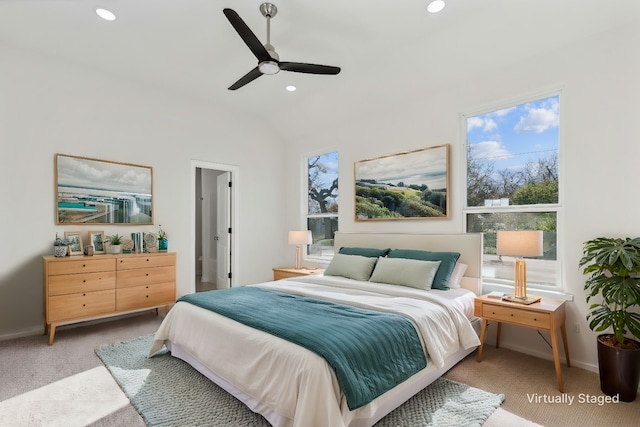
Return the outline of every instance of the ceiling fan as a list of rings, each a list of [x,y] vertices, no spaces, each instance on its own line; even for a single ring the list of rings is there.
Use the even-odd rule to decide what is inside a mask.
[[[259,8],[261,13],[267,20],[267,42],[264,46],[246,24],[234,10],[225,7],[223,12],[231,24],[248,47],[258,60],[258,66],[253,69],[228,88],[230,90],[235,90],[249,83],[264,74],[271,75],[278,73],[281,70],[301,73],[335,75],[342,70],[338,67],[304,63],[279,61],[279,56],[276,52],[274,46],[270,44],[270,20],[277,15],[277,8],[274,4],[268,3],[262,3]]]

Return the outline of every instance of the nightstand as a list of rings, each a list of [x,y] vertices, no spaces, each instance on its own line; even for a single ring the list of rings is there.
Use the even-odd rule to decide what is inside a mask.
[[[563,393],[563,383],[558,346],[557,331],[560,330],[564,347],[567,367],[570,367],[570,361],[565,324],[565,301],[543,298],[538,302],[528,305],[510,302],[495,298],[490,298],[486,296],[475,297],[474,308],[474,315],[482,318],[482,325],[480,337],[480,345],[478,349],[477,360],[481,362],[488,321],[497,321],[496,348],[499,348],[499,343],[502,323],[532,328],[549,332],[551,337],[551,343],[559,391]]]
[[[282,267],[280,268],[273,268],[274,280],[279,280],[292,277],[297,277],[322,274],[325,270],[319,268],[311,269],[305,268],[297,269],[293,267]]]

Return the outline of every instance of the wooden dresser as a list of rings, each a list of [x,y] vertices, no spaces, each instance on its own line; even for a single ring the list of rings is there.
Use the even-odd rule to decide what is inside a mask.
[[[49,346],[53,343],[56,326],[154,308],[163,307],[168,311],[176,299],[176,253],[144,253],[140,254],[129,254],[61,257],[43,256],[44,278],[44,304],[45,334],[49,333]]]

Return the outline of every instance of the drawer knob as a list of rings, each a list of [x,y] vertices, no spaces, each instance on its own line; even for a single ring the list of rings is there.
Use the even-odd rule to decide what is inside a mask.
[[[83,307],[86,307],[86,304],[83,304]]]
[[[149,298],[149,295],[146,295],[146,298]]]
[[[86,264],[83,264],[83,267],[86,267]]]
[[[535,321],[537,321],[537,318],[532,319]]]
[[[146,273],[146,276],[149,276],[149,273]]]
[[[83,293],[83,296],[86,296],[86,293]]]
[[[150,261],[147,257],[146,261],[149,262]]]
[[[513,317],[514,315],[515,314],[511,313],[510,316]]]
[[[149,287],[150,286],[146,286],[147,290]]]
[[[86,283],[86,279],[82,281],[84,282],[82,283]]]

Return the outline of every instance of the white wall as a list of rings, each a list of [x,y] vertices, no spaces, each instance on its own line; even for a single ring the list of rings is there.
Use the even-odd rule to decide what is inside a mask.
[[[402,105],[380,105],[360,112],[361,119],[329,124],[288,145],[288,193],[302,194],[295,178],[300,175],[299,162],[307,153],[338,148],[340,165],[340,227],[341,231],[460,232],[464,229],[461,208],[463,157],[460,115],[485,106],[563,86],[561,126],[564,139],[561,155],[561,174],[564,244],[560,257],[564,265],[563,278],[565,289],[576,297],[567,306],[568,315],[567,324],[570,353],[574,365],[596,370],[597,361],[595,334],[590,331],[585,319],[587,307],[583,290],[584,278],[578,267],[583,241],[599,236],[640,236],[640,199],[635,188],[640,181],[640,133],[637,126],[640,113],[640,57],[637,53],[640,45],[640,28],[627,27],[610,32],[526,61],[478,75],[471,80],[459,81],[436,92],[418,93]],[[451,215],[449,220],[354,222],[353,164],[357,161],[445,143],[451,144]],[[551,351],[535,331],[505,326],[500,345],[551,359]],[[292,197],[289,201],[289,222],[296,224],[300,198]],[[581,331],[574,334],[574,323]]]
[[[0,44],[0,139],[2,146],[0,158],[0,181],[2,238],[5,243],[0,250],[0,338],[43,331],[43,277],[41,256],[52,254],[52,243],[56,232],[62,233],[66,230],[81,230],[86,240],[90,229],[102,229],[108,234],[136,231],[156,231],[159,223],[169,236],[169,250],[177,252],[178,295],[189,292],[193,262],[190,238],[193,222],[191,204],[192,195],[190,162],[194,159],[237,166],[240,177],[237,200],[238,224],[232,224],[238,236],[238,271],[234,271],[236,285],[271,279],[271,267],[285,264],[287,250],[284,223],[279,211],[284,202],[283,193],[274,191],[285,184],[281,165],[283,145],[262,125],[232,112],[222,111],[200,100],[183,98],[135,83],[114,79],[89,70],[78,69],[35,54],[11,49]],[[154,226],[55,226],[54,157],[56,153],[75,155],[153,166]],[[256,236],[261,236],[263,240],[256,243]]]

